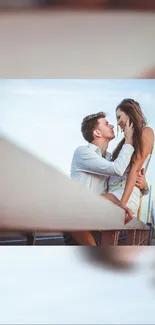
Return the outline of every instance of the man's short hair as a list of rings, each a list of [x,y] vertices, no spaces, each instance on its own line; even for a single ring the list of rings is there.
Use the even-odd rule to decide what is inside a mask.
[[[101,118],[105,118],[106,116],[107,115],[103,112],[99,112],[99,113],[89,115],[84,118],[81,125],[81,131],[84,138],[87,142],[91,143],[93,140],[94,139],[93,134],[94,129],[96,128],[98,124],[98,120]]]

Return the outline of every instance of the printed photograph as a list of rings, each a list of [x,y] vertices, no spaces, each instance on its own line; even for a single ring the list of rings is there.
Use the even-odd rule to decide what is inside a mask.
[[[154,115],[155,95],[155,80],[136,79],[132,80],[88,79],[41,79],[5,80],[1,79],[0,84],[1,106],[0,110],[1,154],[2,158],[1,173],[3,195],[1,199],[0,222],[1,231],[0,244],[74,245],[98,246],[113,245],[154,245],[154,216],[155,186],[154,165],[155,161],[154,150],[154,139],[155,119]],[[5,172],[8,177],[2,177]],[[6,230],[15,232],[9,234]]]

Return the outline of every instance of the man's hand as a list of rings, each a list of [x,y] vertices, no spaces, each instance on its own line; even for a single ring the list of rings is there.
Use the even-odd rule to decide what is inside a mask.
[[[145,169],[143,168],[137,177],[136,183],[135,185],[141,190],[146,190],[144,189],[148,188],[148,184],[146,180],[145,173]]]

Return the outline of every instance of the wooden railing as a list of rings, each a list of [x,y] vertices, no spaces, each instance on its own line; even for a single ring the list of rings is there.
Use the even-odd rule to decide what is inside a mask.
[[[143,229],[132,229],[126,231],[112,230],[107,230],[101,231],[101,247],[110,246],[122,246],[126,245],[135,246],[147,245],[151,244],[152,240],[152,232],[150,228],[145,225],[143,225],[147,227]],[[63,237],[62,233],[27,233],[1,232],[0,235],[0,245],[5,245],[3,244],[12,245],[33,245],[37,244],[44,242],[44,245],[47,241],[47,245],[62,245],[64,244]]]
[[[17,231],[19,233],[24,235],[30,245],[35,243],[33,233],[50,233],[60,232],[94,230],[102,232],[101,246],[110,245],[139,245],[148,244],[149,238],[149,227],[140,220],[136,218],[126,225],[124,224],[125,216],[125,211],[106,199],[87,190],[81,185],[76,182],[71,181],[68,177],[62,174],[52,166],[45,163],[30,153],[17,146],[10,140],[6,140],[6,137],[0,137],[0,144],[1,161],[0,170],[0,231],[11,232]],[[128,233],[125,239],[121,241],[119,237],[120,230]]]
[[[104,231],[102,232],[101,245],[103,247],[109,245],[117,246],[118,245],[128,245],[132,246],[132,245],[136,246],[145,245],[149,245],[149,235],[150,229],[141,230],[137,229],[133,229],[135,230],[129,230],[126,232],[126,236],[122,238],[121,239],[121,235],[119,239],[119,237],[120,231],[116,230],[110,231]]]

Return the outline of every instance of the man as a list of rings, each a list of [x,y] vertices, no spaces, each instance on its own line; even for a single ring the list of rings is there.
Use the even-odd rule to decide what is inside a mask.
[[[116,160],[111,162],[111,155],[107,151],[108,146],[110,141],[115,138],[114,131],[114,126],[108,123],[105,113],[99,111],[99,113],[90,115],[85,117],[82,122],[81,131],[85,140],[88,142],[88,146],[81,146],[76,149],[73,156],[71,167],[71,178],[76,181],[81,182],[84,186],[100,195],[107,193],[108,177],[111,176],[122,176],[130,163],[134,151],[133,144],[133,125],[128,122],[124,131],[125,143]],[[89,232],[77,232],[72,234],[75,241],[72,241],[72,244],[79,243],[82,245],[96,245],[93,235]],[[112,194],[107,194],[107,197],[114,203],[124,209],[127,213],[126,223],[130,221],[133,217],[131,211],[125,206]],[[144,175],[138,177],[136,185],[142,190],[144,195],[148,193],[148,187]],[[64,236],[66,244],[70,239],[69,233]]]

